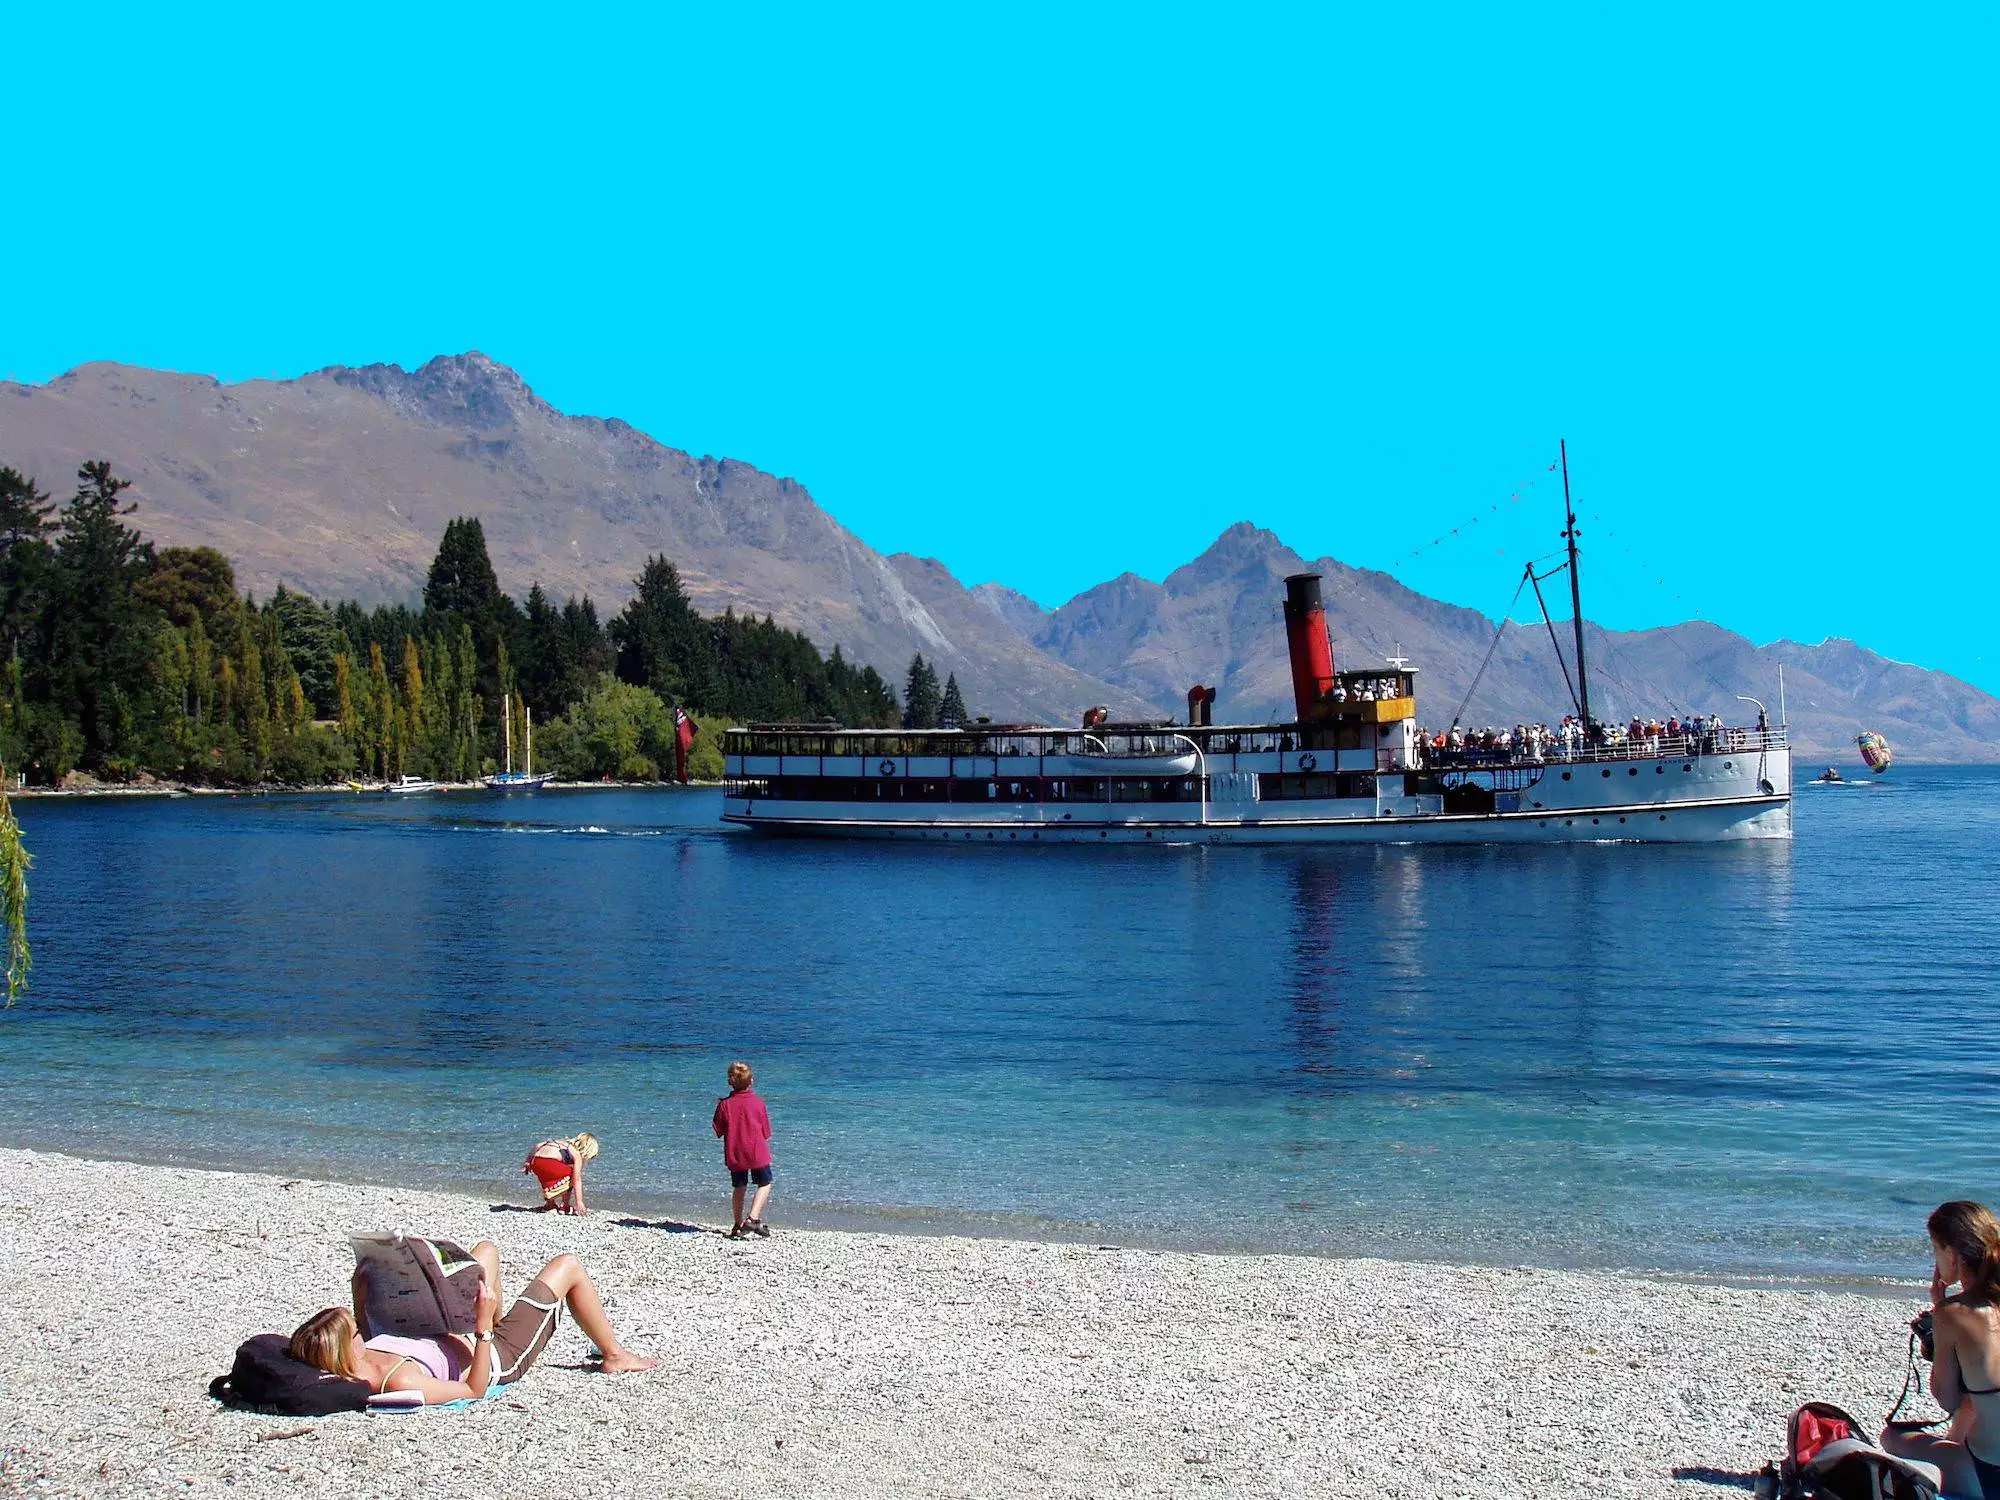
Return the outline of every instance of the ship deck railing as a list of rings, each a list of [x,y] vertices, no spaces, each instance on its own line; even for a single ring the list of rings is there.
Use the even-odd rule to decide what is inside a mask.
[[[1639,759],[1690,760],[1704,756],[1759,753],[1790,749],[1787,731],[1781,728],[1764,729],[1725,727],[1718,731],[1694,735],[1624,738],[1570,749],[1556,743],[1545,746],[1539,758],[1520,745],[1504,749],[1469,748],[1436,750],[1426,744],[1420,751],[1422,769],[1482,769],[1545,765],[1563,765]]]

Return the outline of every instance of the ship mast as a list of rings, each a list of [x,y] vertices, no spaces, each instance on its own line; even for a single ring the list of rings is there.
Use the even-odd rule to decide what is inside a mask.
[[[1578,529],[1571,499],[1565,440],[1560,440],[1566,519],[1566,528],[1562,535],[1566,542],[1573,608],[1573,623],[1579,705],[1585,736],[1589,734],[1592,720],[1590,711],[1584,641],[1584,621],[1580,598],[1577,539]]]

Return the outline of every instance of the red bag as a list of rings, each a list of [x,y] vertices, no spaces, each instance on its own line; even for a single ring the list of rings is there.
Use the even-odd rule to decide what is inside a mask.
[[[1842,1409],[1827,1403],[1811,1402],[1799,1408],[1790,1418],[1788,1438],[1788,1455],[1794,1466],[1802,1467],[1809,1463],[1830,1443],[1863,1435],[1854,1419]]]

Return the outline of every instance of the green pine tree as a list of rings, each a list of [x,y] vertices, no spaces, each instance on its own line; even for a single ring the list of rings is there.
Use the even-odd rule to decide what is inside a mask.
[[[427,577],[423,598],[426,611],[473,622],[489,620],[501,595],[496,575],[491,564],[479,518],[455,518],[448,523]]]
[[[939,726],[945,728],[959,728],[964,726],[969,717],[966,705],[954,673],[948,676],[943,692],[939,713]]]
[[[915,654],[907,674],[902,726],[911,729],[930,729],[938,727],[941,707],[940,690],[934,668],[919,654]]]
[[[64,512],[53,560],[57,608],[54,688],[58,707],[77,722],[84,766],[97,771],[126,747],[118,742],[132,701],[148,676],[150,634],[145,623],[157,615],[134,593],[138,582],[152,570],[152,547],[121,519],[136,508],[119,500],[130,482],[113,477],[108,461],[91,461],[78,470],[79,487]]]
[[[57,524],[52,518],[53,502],[30,479],[11,468],[0,468],[0,640],[12,660],[20,660],[23,641],[34,625],[47,585],[52,554],[48,539]]]

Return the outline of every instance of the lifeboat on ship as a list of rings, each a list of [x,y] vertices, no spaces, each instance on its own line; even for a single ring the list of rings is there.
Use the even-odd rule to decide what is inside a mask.
[[[1076,773],[1120,777],[1177,777],[1193,775],[1197,771],[1199,758],[1193,751],[1166,753],[1145,751],[1117,752],[1107,750],[1102,752],[1072,752],[1065,758]]]

